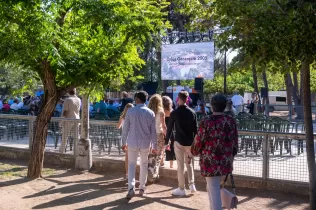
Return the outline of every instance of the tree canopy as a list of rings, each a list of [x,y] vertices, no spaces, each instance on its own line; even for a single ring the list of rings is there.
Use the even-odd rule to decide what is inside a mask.
[[[133,71],[141,66],[144,62],[139,58],[138,51],[143,49],[143,44],[149,39],[153,33],[157,33],[163,25],[161,9],[165,6],[164,2],[158,3],[154,1],[134,1],[130,0],[124,1],[117,0],[105,1],[100,0],[94,1],[85,0],[45,1],[5,1],[0,4],[0,37],[1,41],[0,50],[0,59],[27,67],[31,70],[36,71],[42,80],[45,80],[43,72],[43,64],[47,63],[59,89],[63,89],[70,86],[91,86],[109,84],[112,80],[122,83],[125,77],[132,76]]]

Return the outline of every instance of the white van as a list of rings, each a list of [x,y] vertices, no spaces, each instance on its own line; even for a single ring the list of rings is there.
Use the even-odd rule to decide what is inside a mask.
[[[269,91],[269,110],[270,112],[277,111],[288,111],[287,98],[287,96],[286,91]],[[244,102],[249,104],[251,101],[251,94],[253,93],[244,93]]]
[[[274,111],[288,111],[287,96],[286,91],[269,91],[269,110],[273,112]]]

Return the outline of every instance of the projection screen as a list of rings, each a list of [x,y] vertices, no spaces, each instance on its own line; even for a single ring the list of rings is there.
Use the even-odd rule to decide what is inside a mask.
[[[214,42],[201,42],[199,43],[173,44],[169,45],[162,45],[161,72],[161,76],[162,80],[189,80],[193,79],[197,77],[201,77],[205,79],[214,79]]]

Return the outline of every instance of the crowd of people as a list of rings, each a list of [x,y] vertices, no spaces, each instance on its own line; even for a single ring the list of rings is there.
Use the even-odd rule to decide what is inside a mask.
[[[201,174],[206,180],[211,210],[217,210],[222,209],[220,194],[220,187],[221,177],[231,173],[233,169],[233,160],[238,150],[238,141],[237,126],[233,116],[241,111],[240,106],[244,103],[242,97],[236,93],[230,101],[222,94],[215,94],[211,100],[211,108],[206,107],[205,103],[200,101],[194,109],[190,107],[191,103],[188,92],[184,91],[179,92],[175,105],[171,98],[157,94],[150,96],[144,91],[140,91],[135,94],[134,99],[130,98],[126,92],[122,92],[122,99],[118,101],[109,100],[105,97],[97,103],[91,104],[90,110],[100,114],[108,115],[107,110],[114,110],[121,115],[117,127],[122,129],[122,136],[121,140],[122,150],[126,152],[125,169],[128,182],[128,192],[126,198],[131,199],[135,194],[135,175],[138,156],[140,160],[139,193],[142,197],[146,192],[146,186],[147,181],[153,182],[159,178],[159,168],[164,165],[166,160],[170,162],[170,168],[173,168],[173,161],[177,162],[178,187],[172,191],[172,195],[183,196],[187,195],[186,185],[192,194],[196,192],[192,158],[197,155],[200,159]],[[76,89],[69,91],[68,95],[59,101],[55,110],[60,117],[80,119],[81,100],[76,94]],[[41,96],[18,98],[2,99],[0,104],[1,108],[16,110],[25,109],[37,111],[41,105]],[[65,152],[68,139],[71,131],[74,132],[75,128],[68,128],[70,124],[62,125],[67,134],[63,134],[60,152]],[[185,184],[184,170],[186,166],[188,177],[188,185]],[[202,117],[198,125],[198,115]]]
[[[4,96],[0,96],[0,110],[5,111],[3,112],[8,112],[13,111],[11,112],[16,112],[20,110],[29,112],[29,114],[33,115],[37,115],[38,112],[41,106],[41,103],[43,95],[39,96],[33,96],[27,95],[29,96],[21,97],[14,97]]]
[[[172,108],[173,102],[168,96],[153,95],[146,106],[147,97],[147,93],[141,90],[135,94],[134,100],[136,105],[129,103],[125,106],[117,127],[122,129],[122,148],[126,153],[126,171],[128,182],[128,192],[126,198],[130,200],[135,196],[135,173],[138,155],[140,158],[139,193],[140,197],[147,193],[145,185],[147,181],[153,181],[159,177],[159,167],[164,165],[164,155],[168,161],[177,161],[178,183],[178,187],[172,191],[172,195],[179,196],[184,196],[187,194],[184,173],[184,166],[186,166],[188,175],[188,186],[191,194],[196,192],[193,168],[192,156],[198,156],[200,160],[201,175],[206,179],[211,210],[222,210],[222,204],[220,194],[220,187],[221,177],[232,173],[233,167],[233,160],[238,150],[238,139],[237,126],[233,117],[229,114],[224,113],[228,105],[226,97],[221,94],[217,94],[212,97],[210,115],[202,119],[198,126],[197,117],[197,113],[187,105],[189,94],[185,91],[181,91],[178,95],[177,104],[175,109]],[[199,110],[206,112],[206,109],[200,104]],[[173,167],[173,162],[170,162],[170,167]]]

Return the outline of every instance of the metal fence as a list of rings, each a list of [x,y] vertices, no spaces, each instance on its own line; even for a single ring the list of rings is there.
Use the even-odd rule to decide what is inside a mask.
[[[308,173],[306,151],[305,135],[302,129],[292,129],[285,133],[270,131],[259,131],[239,130],[239,150],[234,162],[234,173],[242,176],[255,177],[266,180],[271,179],[293,181],[304,182],[308,182]],[[35,117],[30,116],[10,115],[0,115],[0,146],[6,146],[22,148],[28,148],[32,139],[34,128]],[[103,121],[90,121],[89,133],[92,144],[92,151],[94,156],[100,157],[109,155],[114,158],[113,156],[121,157],[125,154],[121,150],[120,140],[121,138],[121,130],[116,128],[117,122]],[[55,152],[64,152],[59,149],[64,148],[68,154],[74,154],[77,140],[80,135],[80,120],[72,120],[61,118],[53,118],[49,124],[46,146],[46,151]],[[198,158],[195,158],[194,163],[195,170],[199,170],[199,163]],[[64,140],[64,146],[61,145]]]
[[[29,148],[32,142],[36,117],[31,116],[15,115],[0,115],[0,145],[5,146],[10,146],[20,148]],[[48,126],[48,132],[46,140],[46,151],[59,153],[61,152],[73,155],[76,148],[76,140],[79,139],[81,131],[80,120],[60,118],[52,118]],[[117,122],[92,120],[89,126],[89,134],[91,141],[93,155],[120,155],[122,154],[120,142],[121,136],[121,130],[116,128]]]
[[[255,113],[265,113],[266,108],[268,111],[270,116],[277,116],[290,121],[303,121],[303,106],[295,105],[284,105],[274,104],[264,105],[260,104],[262,105],[256,105],[254,109],[255,109]],[[312,119],[315,123],[316,119],[316,106],[311,106],[312,112]],[[243,107],[243,111],[245,112],[249,112],[249,105],[244,105]]]

